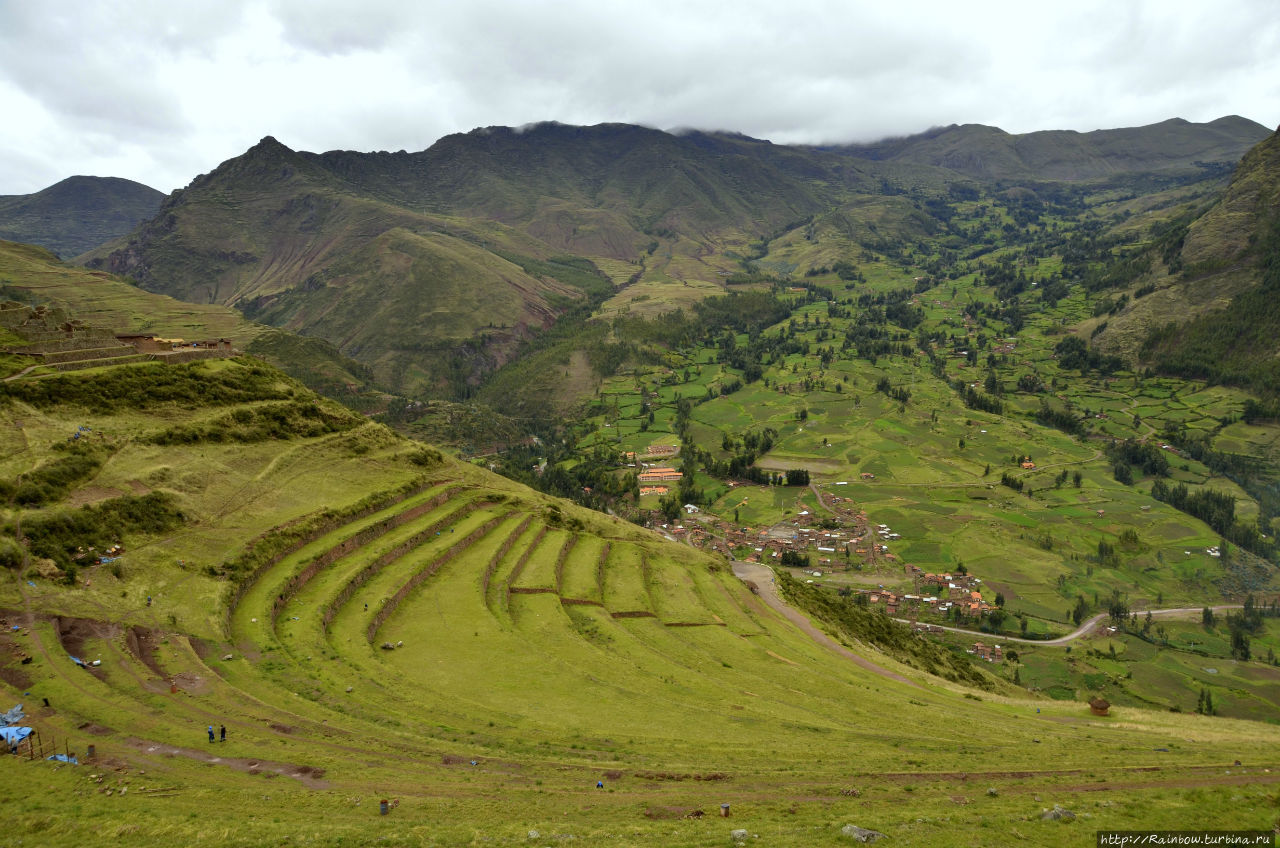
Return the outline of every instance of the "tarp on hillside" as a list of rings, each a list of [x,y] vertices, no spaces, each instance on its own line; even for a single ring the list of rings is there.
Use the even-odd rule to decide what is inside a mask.
[[[17,745],[33,733],[32,728],[28,727],[2,727],[0,730],[0,738],[6,746],[12,747]]]
[[[0,727],[15,725],[22,721],[24,717],[23,704],[19,704],[8,711],[4,713],[0,713]]]

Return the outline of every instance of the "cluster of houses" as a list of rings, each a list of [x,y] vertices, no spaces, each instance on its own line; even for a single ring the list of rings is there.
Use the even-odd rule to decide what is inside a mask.
[[[976,656],[989,662],[1001,662],[1003,659],[1003,650],[1001,645],[988,645],[982,642],[975,642],[972,649],[968,649],[967,652]]]
[[[686,504],[686,520],[660,528],[691,545],[730,556],[747,548],[746,561],[778,563],[788,551],[808,558],[810,565],[807,573],[815,577],[847,570],[853,566],[897,559],[889,550],[889,543],[902,538],[888,524],[870,524],[868,517],[852,500],[819,490],[818,496],[835,521],[818,519],[811,510],[801,507],[792,518],[764,530],[740,526]],[[966,573],[931,573],[908,563],[903,570],[912,581],[914,591],[858,590],[872,606],[883,605],[887,614],[911,617],[960,617],[976,621],[991,612],[992,607],[981,595],[981,579]],[[675,469],[655,468],[640,474],[642,495],[667,488],[646,485],[648,472],[671,472],[675,481],[681,476]],[[1003,655],[1000,647],[976,644],[973,652],[985,659],[998,662]],[[923,630],[931,625],[916,625]]]
[[[670,458],[676,456],[680,449],[678,444],[655,443],[647,447],[639,456],[639,465],[644,469],[637,474],[641,495],[666,495],[670,487],[660,484],[678,482],[682,479],[682,472],[673,466],[652,464],[641,461],[650,458]],[[627,451],[622,456],[624,465],[628,467],[636,467],[638,457],[636,452]]]
[[[922,615],[931,615],[943,618],[956,615],[969,619],[979,619],[993,609],[983,598],[980,589],[982,580],[967,574],[937,574],[926,572],[916,566],[908,564],[904,567],[906,574],[913,579],[915,592],[903,593],[882,589],[860,590],[871,606],[884,605],[886,614],[908,616],[914,619]],[[928,632],[930,626],[917,624],[917,628]]]

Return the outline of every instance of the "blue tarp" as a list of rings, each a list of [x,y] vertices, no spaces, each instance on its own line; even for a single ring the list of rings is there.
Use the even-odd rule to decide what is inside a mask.
[[[5,713],[0,713],[0,727],[15,725],[24,719],[22,704],[19,704]]]
[[[81,667],[87,668],[86,663],[77,657],[70,655],[68,655],[71,660],[76,664]]]
[[[78,764],[77,758],[73,756],[69,756],[65,754],[60,754],[56,755],[48,756],[47,760],[64,762],[74,764]]]
[[[0,727],[0,740],[3,740],[4,744],[10,746],[15,746],[23,740],[30,736],[33,731],[31,727],[18,727]]]

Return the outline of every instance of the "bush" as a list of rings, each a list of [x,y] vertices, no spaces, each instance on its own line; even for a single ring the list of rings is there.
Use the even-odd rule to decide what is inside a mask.
[[[241,407],[207,422],[179,425],[150,436],[145,441],[159,445],[178,445],[204,443],[251,443],[269,440],[285,440],[297,437],[313,437],[350,430],[362,423],[361,417],[342,408],[334,409],[313,401],[292,401],[249,407]]]
[[[94,476],[111,452],[103,446],[91,444],[86,440],[54,444],[54,450],[63,454],[11,480],[0,480],[0,500],[12,500],[18,505],[32,507],[55,502],[62,499],[76,485]]]
[[[103,547],[131,534],[157,534],[176,527],[184,519],[173,496],[166,493],[152,492],[142,496],[127,496],[109,500],[102,503],[73,510],[65,510],[28,518],[23,522],[22,531],[29,541],[28,546],[32,555],[51,559],[66,571],[72,568],[80,548]]]
[[[0,383],[0,400],[10,398],[22,401],[43,410],[71,406],[107,413],[128,409],[148,409],[167,404],[190,406],[228,405],[263,400],[283,400],[292,396],[280,373],[264,364],[236,361],[232,365],[214,370],[201,362],[178,365],[142,365],[90,375],[65,374],[42,379]]]
[[[0,537],[0,568],[13,569],[19,568],[22,564],[23,560],[23,554],[22,550],[15,540],[7,538]]]

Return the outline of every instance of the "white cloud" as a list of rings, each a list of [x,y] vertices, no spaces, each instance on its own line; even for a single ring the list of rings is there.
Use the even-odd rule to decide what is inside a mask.
[[[42,3],[0,4],[0,185],[0,193],[31,192],[75,172],[125,176],[170,191],[269,134],[298,149],[423,149],[443,134],[499,123],[631,121],[653,126],[727,129],[784,142],[868,140],[954,122],[994,124],[1013,132],[1140,125],[1176,116],[1201,121],[1235,113],[1273,125],[1280,117],[1280,21],[1270,0],[1042,4],[1004,2],[973,4],[901,0],[892,4],[723,2],[639,2],[476,0],[467,3],[327,0],[125,0],[105,5],[51,0]]]

